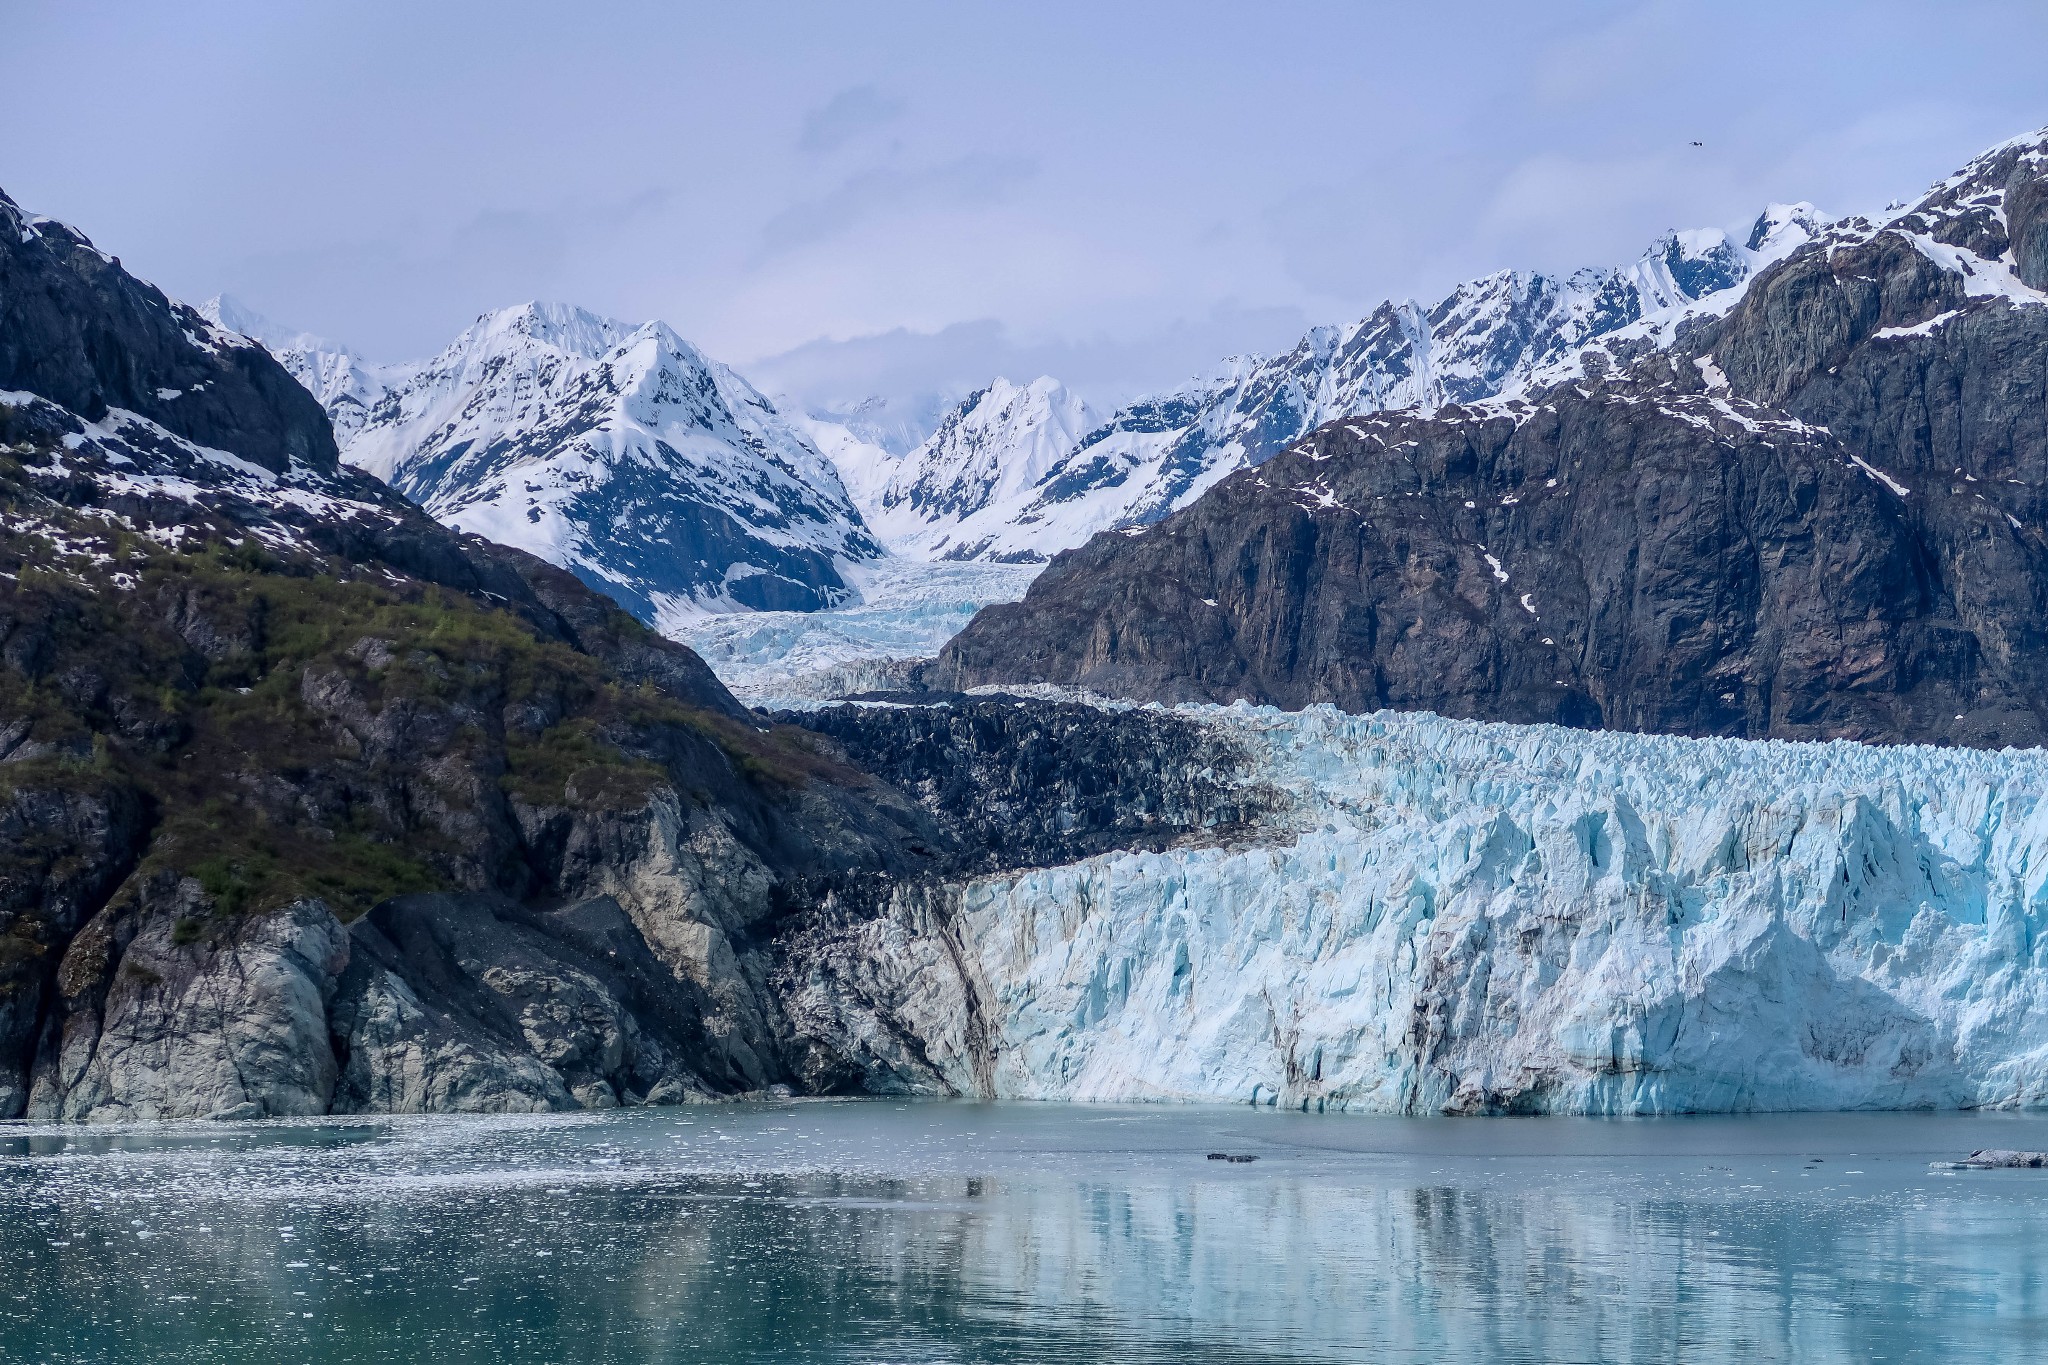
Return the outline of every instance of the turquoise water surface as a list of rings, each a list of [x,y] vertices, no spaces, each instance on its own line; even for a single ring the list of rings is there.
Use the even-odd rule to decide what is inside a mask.
[[[1400,1120],[1211,1109],[844,1101],[544,1117],[318,1121],[109,1130],[0,1127],[0,1359],[48,1361],[1401,1361],[2048,1361],[2048,1172],[1940,1173],[1927,1165],[1983,1146],[2048,1148],[2048,1119],[1989,1115],[1817,1115],[1647,1120],[1512,1119]],[[1209,1161],[1212,1150],[1257,1156],[1254,1162]]]

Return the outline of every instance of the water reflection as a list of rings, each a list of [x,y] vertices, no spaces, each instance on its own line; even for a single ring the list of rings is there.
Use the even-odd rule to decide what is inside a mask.
[[[1286,1124],[1212,1111],[1101,1111],[1047,1107],[798,1105],[595,1118],[20,1134],[0,1158],[3,1357],[40,1360],[1273,1361],[1539,1361],[2040,1359],[2048,1337],[2048,1177],[2032,1172],[1931,1176],[1925,1161],[1971,1145],[2048,1145],[2048,1124],[1886,1117],[1594,1125],[1468,1122],[1445,1128],[1345,1119]],[[1205,1162],[1220,1140],[1261,1155],[1249,1166]]]

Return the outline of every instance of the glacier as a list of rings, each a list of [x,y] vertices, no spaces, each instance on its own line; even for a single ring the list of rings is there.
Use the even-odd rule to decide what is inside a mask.
[[[899,894],[798,971],[790,1009],[803,1028],[866,1064],[877,1089],[1037,1100],[1237,1102],[1324,1112],[1661,1114],[1670,1112],[2036,1106],[2048,1095],[2048,753],[1695,739],[1455,721],[1420,713],[1283,712],[1239,706],[1175,708],[1251,759],[1244,778],[1284,794],[1268,830],[1253,839],[1111,854]]]
[[[761,707],[799,706],[854,693],[899,688],[984,606],[1021,599],[1044,565],[918,560],[892,556],[841,570],[859,597],[854,604],[812,611],[770,611],[679,617],[667,623],[666,634],[696,651],[739,700]]]

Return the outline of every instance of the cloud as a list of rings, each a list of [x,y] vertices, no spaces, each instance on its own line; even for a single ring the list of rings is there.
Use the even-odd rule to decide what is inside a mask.
[[[317,319],[318,330],[341,338],[379,360],[418,358],[436,352],[479,312],[532,298],[558,296],[575,283],[578,257],[635,225],[659,219],[673,195],[658,186],[612,200],[484,208],[438,232],[403,223],[362,224],[373,229],[346,238],[245,255],[220,286],[295,330]]]
[[[768,392],[790,396],[812,411],[844,409],[870,395],[913,396],[926,401],[955,401],[1000,375],[1023,384],[1045,373],[1057,377],[1098,406],[1110,409],[1142,393],[1166,389],[1213,368],[1222,357],[1247,351],[1275,352],[1293,344],[1309,326],[1308,317],[1291,307],[1247,307],[1227,301],[1204,313],[1123,335],[1023,338],[995,318],[980,318],[932,330],[900,328],[849,338],[816,340],[741,367],[751,380]]]
[[[800,151],[814,156],[827,154],[866,134],[879,130],[898,119],[906,108],[901,101],[885,94],[872,84],[844,89],[805,115],[797,146]]]
[[[974,206],[995,202],[1036,173],[1036,163],[1028,159],[975,154],[921,169],[875,168],[852,175],[822,196],[794,204],[773,215],[760,230],[765,254],[779,254],[834,237],[881,212],[903,213],[935,208]]]

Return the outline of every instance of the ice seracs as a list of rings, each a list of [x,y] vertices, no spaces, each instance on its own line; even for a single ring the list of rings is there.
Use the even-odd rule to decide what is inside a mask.
[[[1244,708],[1183,708],[1253,759],[1244,777],[1293,797],[1256,844],[1125,853],[971,880],[939,899],[906,897],[862,933],[873,963],[858,990],[826,973],[796,1004],[800,1015],[910,1089],[1033,1099],[1226,1101],[1321,1111],[1614,1113],[2037,1105],[2048,1102],[2048,762],[2043,752],[1686,739],[1449,721],[1425,714],[1346,715],[1322,706],[1292,713]]]

